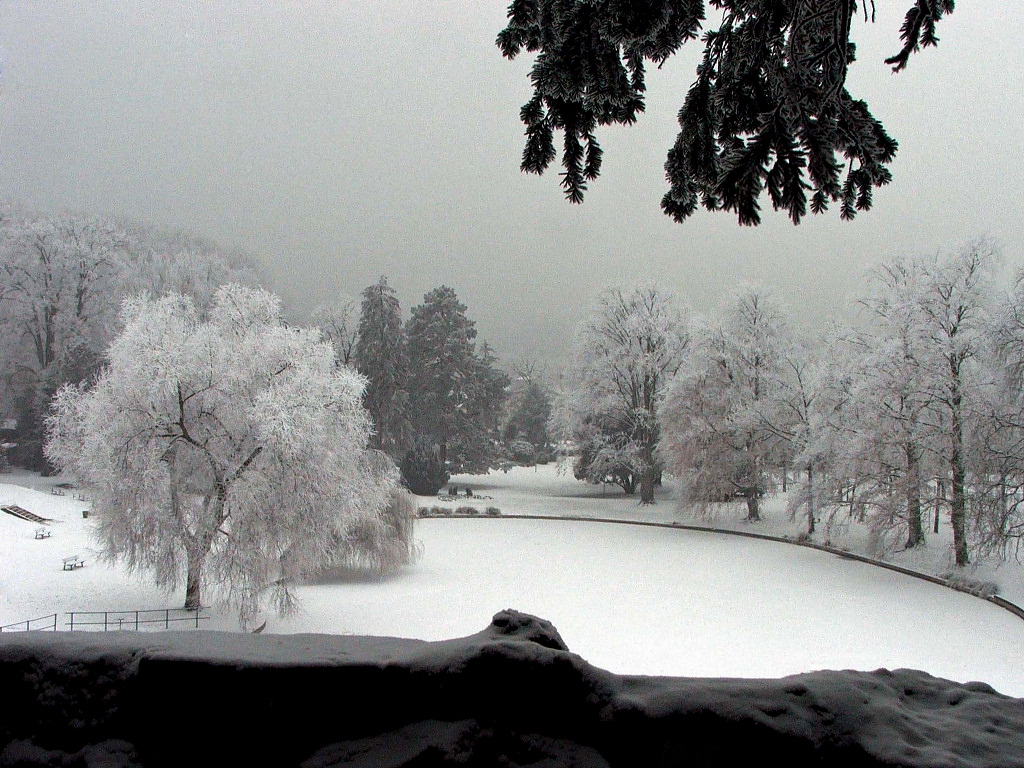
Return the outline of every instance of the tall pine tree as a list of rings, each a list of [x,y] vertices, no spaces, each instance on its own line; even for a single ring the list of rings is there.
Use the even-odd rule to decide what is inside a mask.
[[[384,451],[398,461],[409,447],[411,440],[409,417],[408,376],[409,370],[404,330],[398,298],[383,275],[377,283],[366,288],[363,292],[354,358],[357,370],[369,380],[362,400],[373,421],[374,431],[370,443],[371,447]]]
[[[467,317],[465,304],[460,303],[453,288],[442,286],[426,293],[423,304],[413,308],[406,330],[411,375],[410,382],[411,422],[418,439],[431,440],[437,447],[441,461],[446,462],[454,472],[485,472],[491,463],[500,413],[508,381],[506,376],[494,368],[496,359],[487,344],[478,355],[475,346],[476,331],[474,322]]]

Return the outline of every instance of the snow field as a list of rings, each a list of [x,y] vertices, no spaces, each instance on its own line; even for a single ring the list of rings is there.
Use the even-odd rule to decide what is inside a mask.
[[[332,573],[299,588],[300,612],[285,619],[266,613],[267,633],[328,633],[445,639],[476,633],[498,609],[513,608],[552,620],[571,649],[599,667],[622,673],[712,677],[772,677],[821,669],[915,668],[958,681],[981,680],[1007,694],[1024,698],[1024,670],[1018,662],[1024,649],[1024,621],[990,603],[931,583],[817,551],[775,543],[702,532],[581,522],[485,519],[420,519],[415,530],[424,552],[416,563],[390,578]],[[81,518],[82,502],[48,494],[44,479],[6,478],[43,486],[37,491],[11,484],[0,485],[0,503],[15,503],[41,515],[56,518],[51,539],[34,540],[35,525],[0,513],[0,625],[22,620],[65,611],[142,609],[180,606],[182,594],[166,595],[144,580],[97,561],[88,536],[92,521]],[[475,491],[494,498],[469,503],[499,506],[505,514],[567,514],[669,520],[676,512],[668,500],[651,507],[587,486],[543,468],[462,480]],[[214,607],[208,629],[238,631],[232,611]],[[88,565],[73,572],[62,572],[60,559],[69,554],[82,554]]]

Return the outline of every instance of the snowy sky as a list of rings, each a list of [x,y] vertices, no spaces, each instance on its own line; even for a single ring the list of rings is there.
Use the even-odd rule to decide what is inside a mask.
[[[405,311],[439,283],[453,286],[501,358],[552,357],[567,349],[572,330],[601,288],[645,278],[673,288],[699,312],[710,311],[727,285],[746,278],[772,285],[804,320],[816,323],[847,304],[870,265],[898,254],[926,253],[983,235],[994,237],[1013,267],[1024,252],[1024,189],[1015,179],[1024,141],[1024,51],[1019,45],[1024,6],[1019,0],[964,3],[940,27],[941,46],[912,59],[909,71],[892,76],[882,59],[898,49],[898,28],[909,0],[878,1],[876,23],[855,22],[859,57],[848,84],[901,143],[892,185],[876,194],[876,210],[844,224],[835,211],[794,228],[783,215],[769,214],[761,228],[741,229],[731,215],[701,213],[677,226],[659,212],[665,154],[676,134],[675,120],[700,51],[695,43],[650,77],[648,111],[637,126],[602,131],[605,167],[582,208],[563,202],[554,169],[541,179],[518,171],[523,140],[518,108],[529,97],[529,57],[508,63],[492,43],[505,22],[506,0],[7,0],[0,7],[0,195],[34,208],[108,212],[186,230],[252,251],[267,265],[268,281],[296,315],[340,292],[353,295],[385,273],[397,288]]]

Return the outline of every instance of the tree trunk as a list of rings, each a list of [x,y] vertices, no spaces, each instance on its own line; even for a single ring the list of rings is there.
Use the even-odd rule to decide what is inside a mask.
[[[653,470],[649,468],[643,472],[640,481],[640,504],[655,504],[654,491],[654,483]]]
[[[184,610],[198,610],[201,606],[201,570],[204,557],[200,555],[195,555],[190,552],[188,555],[188,564],[186,588],[186,594],[184,606]]]
[[[759,498],[758,500],[756,489],[754,489],[746,496],[747,512],[747,521],[753,522],[761,520],[759,513]]]
[[[634,495],[636,488],[636,481],[634,476],[630,473],[623,473],[619,475],[620,479],[618,483],[623,489],[626,495]]]
[[[907,549],[915,547],[924,543],[924,538],[921,514],[920,481],[920,462],[919,451],[916,445],[908,442],[905,446],[905,453],[907,465],[906,508],[908,523],[908,539],[906,545]]]
[[[808,522],[807,533],[810,537],[815,531],[815,515],[816,513],[814,501],[814,484],[813,465],[808,464],[806,468],[807,478],[807,501],[808,509],[807,514]],[[785,472],[783,476],[785,479]]]
[[[951,471],[951,523],[953,531],[955,560],[957,566],[966,566],[969,562],[966,534],[966,503],[965,488],[966,472],[963,453],[963,430],[960,411],[961,397],[958,391],[953,394],[951,410],[952,446],[950,459]]]
[[[656,470],[653,453],[653,446],[650,440],[645,442],[643,453],[643,460],[644,464],[640,479],[640,504],[655,504],[654,494],[655,476]]]
[[[936,480],[936,494],[934,508],[933,533],[937,535],[939,531],[941,504],[944,500],[945,496],[945,484],[943,480]]]

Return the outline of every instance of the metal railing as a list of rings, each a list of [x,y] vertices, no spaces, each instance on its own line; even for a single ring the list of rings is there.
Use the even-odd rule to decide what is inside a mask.
[[[2,626],[0,626],[0,632],[9,632],[18,631],[22,632],[37,631],[56,631],[57,627],[57,613]]]
[[[177,628],[199,628],[201,622],[208,621],[210,617],[205,608],[188,610],[178,609],[127,610],[123,611],[75,611],[66,613],[67,618],[65,625],[67,631],[111,631],[124,630],[139,631]],[[58,615],[57,613],[0,626],[0,632],[58,631]]]
[[[67,613],[68,619],[66,623],[68,631],[111,631],[124,630],[141,631],[145,629],[170,629],[172,624],[183,625],[182,628],[199,628],[200,622],[209,620],[210,616],[204,613],[204,608],[197,609],[167,609],[112,611],[76,611]]]

